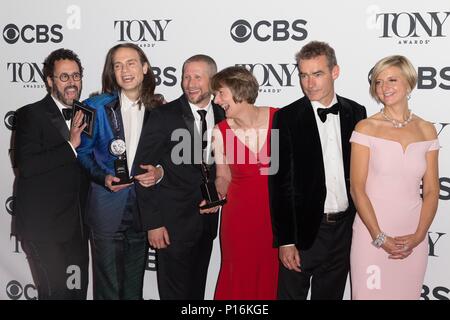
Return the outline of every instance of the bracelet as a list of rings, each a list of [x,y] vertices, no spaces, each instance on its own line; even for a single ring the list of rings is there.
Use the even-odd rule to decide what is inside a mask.
[[[385,243],[387,236],[384,232],[380,232],[377,236],[372,242],[372,246],[373,245],[377,248],[379,248]]]

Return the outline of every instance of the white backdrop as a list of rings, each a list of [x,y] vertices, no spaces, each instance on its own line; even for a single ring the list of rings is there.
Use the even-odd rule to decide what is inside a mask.
[[[51,51],[61,47],[70,48],[79,54],[85,70],[82,98],[101,89],[101,73],[107,49],[120,42],[129,41],[138,44],[146,52],[158,78],[157,92],[164,94],[167,100],[173,100],[181,94],[180,71],[183,61],[194,54],[205,53],[215,58],[220,69],[231,65],[242,64],[254,72],[260,83],[260,94],[256,104],[281,107],[302,96],[295,67],[294,55],[306,43],[312,40],[326,41],[335,48],[341,73],[336,85],[336,92],[366,105],[369,115],[378,111],[379,107],[368,95],[368,72],[377,60],[387,55],[402,54],[408,56],[419,71],[419,83],[410,101],[413,112],[436,124],[441,145],[440,162],[440,174],[441,187],[438,213],[429,233],[430,250],[428,267],[423,292],[424,299],[450,299],[450,239],[450,220],[448,215],[450,195],[449,149],[450,145],[450,56],[450,4],[448,0],[421,1],[359,0],[336,1],[268,0],[253,1],[231,0],[216,3],[207,0],[171,1],[108,0],[94,1],[83,0],[37,1],[16,0],[2,3],[0,13],[0,28],[3,32],[0,42],[0,106],[5,125],[1,127],[0,178],[0,196],[6,205],[0,213],[0,299],[36,299],[36,293],[24,254],[11,232],[14,175],[9,156],[10,140],[14,122],[14,110],[45,96],[45,88],[41,74],[42,62]],[[145,281],[145,299],[157,299],[154,255],[150,252]],[[208,277],[207,299],[212,299],[220,262],[219,244],[216,239]]]

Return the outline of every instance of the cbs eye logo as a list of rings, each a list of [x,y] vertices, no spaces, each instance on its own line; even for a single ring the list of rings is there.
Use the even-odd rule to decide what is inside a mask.
[[[232,25],[230,30],[230,34],[233,39],[237,42],[241,43],[246,41],[250,38],[252,33],[252,29],[250,23],[245,20],[236,20]]]
[[[374,67],[372,67],[369,72],[368,75],[368,79],[369,85],[371,84],[373,71]]]
[[[4,118],[4,122],[7,129],[11,130],[15,130],[16,118],[16,112],[14,111],[11,111],[7,112]]]
[[[21,298],[23,295],[26,300],[37,300],[37,298],[36,289],[34,285],[30,284],[25,285],[25,287],[22,287],[21,283],[15,280],[12,280],[7,284],[6,289],[6,293],[8,297],[12,300],[17,300]]]
[[[11,215],[14,215],[14,198],[16,197],[11,196],[6,200],[5,204],[5,208],[7,212]]]
[[[5,41],[9,44],[13,44],[18,41],[18,40],[20,36],[20,31],[18,27],[16,25],[12,24],[7,24],[9,25],[6,25],[3,31],[3,36]]]

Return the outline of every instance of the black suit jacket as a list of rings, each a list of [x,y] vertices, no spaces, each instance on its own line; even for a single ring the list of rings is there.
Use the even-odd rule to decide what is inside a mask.
[[[16,134],[15,138],[16,160],[18,170],[15,209],[17,232],[21,239],[40,241],[53,241],[60,242],[69,240],[82,225],[80,201],[85,201],[86,193],[86,179],[79,166],[74,152],[68,142],[69,138],[69,130],[60,111],[49,94],[43,100],[23,107],[18,110],[16,116]]]
[[[317,234],[324,212],[324,204],[326,196],[325,173],[321,144],[313,107],[307,97],[303,97],[278,111],[274,116],[273,128],[279,130],[279,170],[275,175],[269,176],[269,186],[273,233],[274,233],[274,245],[296,244],[299,249],[305,250],[311,247]],[[364,107],[351,100],[337,96],[338,101],[341,105],[340,114],[341,138],[346,186],[350,213],[355,215],[355,208],[349,190],[350,144],[349,140],[356,123],[366,117],[366,111]]]
[[[181,97],[167,104],[161,106],[153,110],[144,126],[136,155],[135,163],[140,163],[156,165],[161,164],[164,169],[164,178],[155,187],[144,188],[135,182],[141,219],[144,230],[148,230],[166,226],[171,240],[193,241],[204,232],[210,233],[213,239],[217,235],[218,214],[200,215],[198,205],[202,199],[200,187],[202,180],[202,176],[200,168],[201,158],[201,138],[195,126],[195,120],[186,97],[182,95]],[[215,124],[224,119],[224,110],[213,103]],[[213,182],[215,178],[215,167],[213,165],[210,178]],[[180,164],[173,160],[172,156],[183,159]]]

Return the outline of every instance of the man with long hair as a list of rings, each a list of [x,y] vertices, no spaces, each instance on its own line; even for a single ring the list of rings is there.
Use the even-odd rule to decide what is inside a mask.
[[[145,234],[141,228],[135,192],[134,182],[146,187],[153,185],[162,175],[162,169],[133,163],[142,128],[150,112],[158,103],[154,96],[155,78],[146,55],[137,45],[125,43],[112,47],[107,54],[102,76],[102,94],[90,98],[84,102],[96,110],[95,121],[92,137],[83,135],[81,144],[78,150],[80,162],[87,171],[92,181],[87,206],[87,223],[91,229],[90,237],[93,261],[94,299],[142,299],[143,280],[147,255],[147,247]],[[142,173],[133,177],[136,167],[140,167]]]

